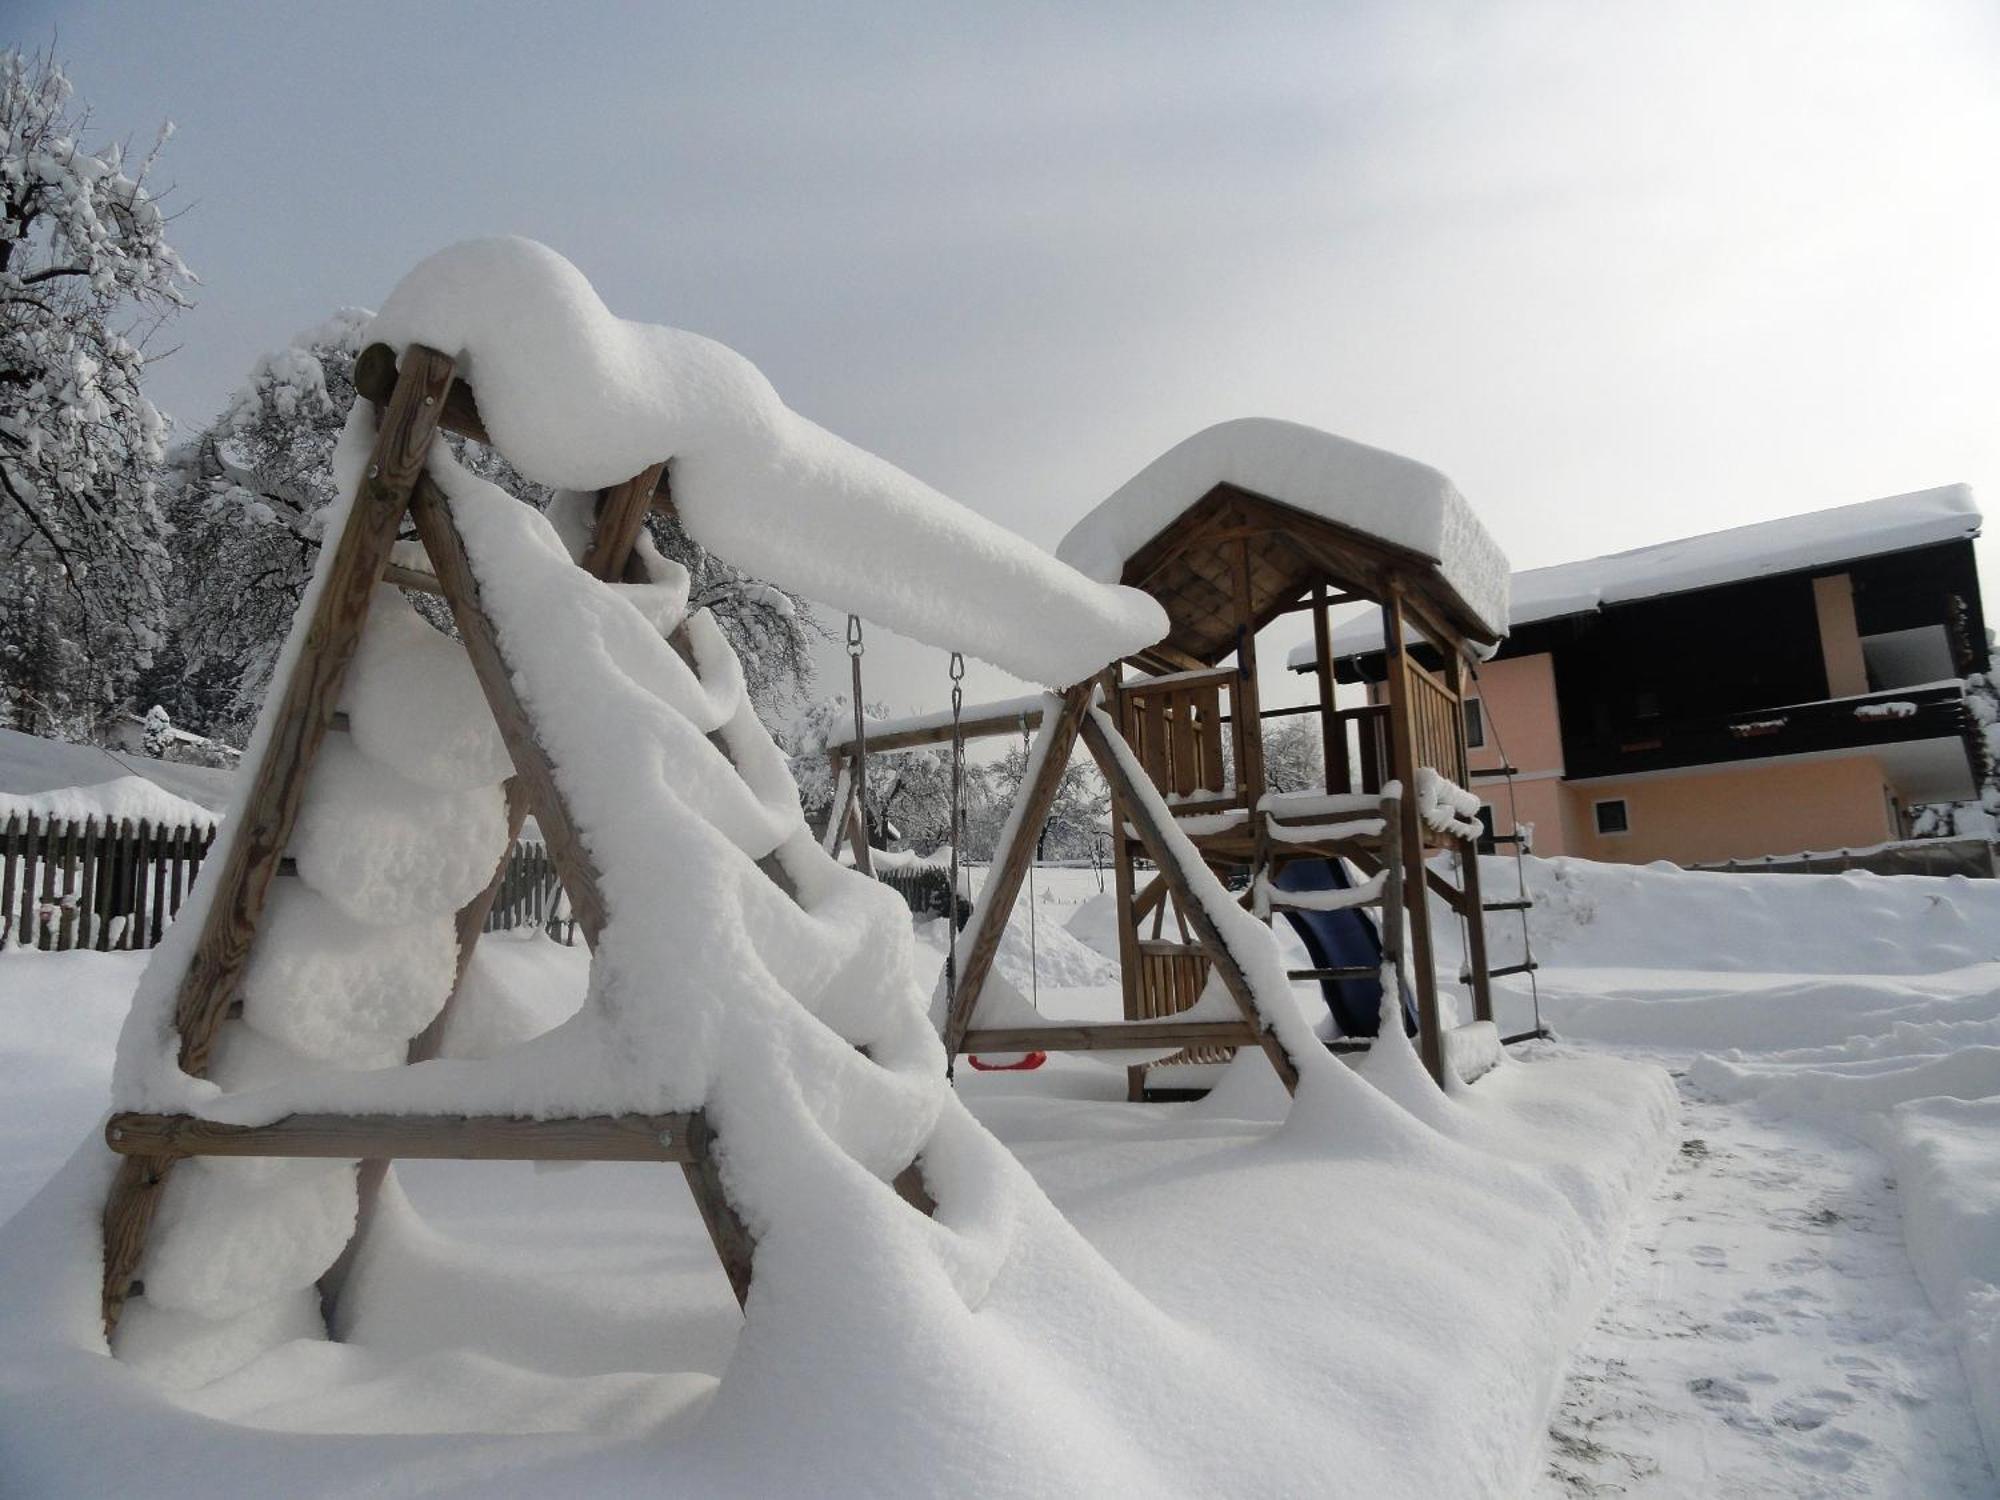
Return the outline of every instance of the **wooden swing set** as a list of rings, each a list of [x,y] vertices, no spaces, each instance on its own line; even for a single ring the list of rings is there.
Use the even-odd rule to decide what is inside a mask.
[[[1430,905],[1405,893],[1431,892],[1464,921],[1465,970],[1477,1025],[1492,1028],[1492,997],[1475,838],[1425,819],[1416,790],[1421,771],[1462,787],[1469,779],[1464,705],[1467,668],[1497,637],[1441,573],[1434,559],[1269,495],[1222,483],[1202,493],[1127,560],[1120,581],[1158,599],[1172,623],[1165,638],[1052,699],[1048,710],[1011,704],[968,709],[957,724],[878,725],[867,739],[830,746],[836,793],[828,835],[845,828],[857,863],[867,869],[866,833],[854,809],[857,757],[1039,727],[1037,771],[1020,789],[1011,839],[998,849],[973,914],[943,1034],[951,1054],[1183,1049],[1167,1062],[1215,1061],[1241,1046],[1261,1045],[1289,1086],[1295,1078],[1252,1004],[1244,974],[1194,890],[1196,873],[1168,833],[1171,824],[1197,851],[1202,875],[1226,882],[1259,917],[1317,903],[1282,889],[1281,873],[1294,862],[1347,860],[1366,880],[1347,904],[1376,906],[1383,962],[1415,990],[1418,1050],[1433,1078],[1443,1081],[1452,1039],[1441,1018]],[[982,1028],[976,1018],[980,997],[1071,753],[1079,738],[1109,786],[1124,1021]],[[1389,643],[1381,701],[1346,709],[1336,705],[1328,611],[1362,601],[1381,607]],[[1317,657],[1318,702],[1304,709],[1261,709],[1256,634],[1276,618],[1310,613]],[[1263,724],[1298,712],[1318,715],[1325,771],[1323,788],[1272,793],[1267,780]],[[1241,1019],[1182,1021],[1214,975],[1237,1001]],[[1335,983],[1379,978],[1375,966],[1291,970],[1291,979]],[[1440,850],[1455,855],[1456,884],[1427,863]],[[1131,1068],[1130,1092],[1144,1096],[1146,1068]],[[1441,667],[1418,660],[1420,643]]]

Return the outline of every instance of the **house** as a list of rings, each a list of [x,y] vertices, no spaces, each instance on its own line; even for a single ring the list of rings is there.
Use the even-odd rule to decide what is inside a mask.
[[[1989,668],[1989,644],[1971,545],[1982,523],[1969,488],[1957,485],[1795,516],[1513,575],[1512,634],[1479,670],[1467,710],[1472,772],[1491,828],[1503,835],[1530,823],[1535,852],[1611,861],[1692,863],[1875,844],[1908,836],[1915,806],[1975,797],[1986,759],[1963,679]],[[1374,702],[1384,665],[1382,616],[1374,613],[1335,626],[1330,649],[1339,682],[1366,684]],[[1315,670],[1310,644],[1292,653],[1296,670]]]

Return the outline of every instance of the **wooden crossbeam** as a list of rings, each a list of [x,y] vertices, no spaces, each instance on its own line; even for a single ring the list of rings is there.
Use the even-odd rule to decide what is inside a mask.
[[[226,1124],[183,1115],[122,1113],[108,1120],[104,1134],[111,1150],[126,1157],[179,1158],[199,1156],[351,1159],[372,1156],[387,1159],[691,1162],[701,1135],[695,1128],[696,1114],[626,1115],[540,1119],[492,1116],[379,1114],[294,1114],[264,1125]]]
[[[1107,1051],[1148,1049],[1157,1047],[1244,1046],[1259,1044],[1258,1028],[1241,1021],[1180,1021],[1165,1018],[1155,1021],[1061,1024],[967,1030],[962,1039],[961,1050],[968,1053],[1009,1053],[1037,1051]]]

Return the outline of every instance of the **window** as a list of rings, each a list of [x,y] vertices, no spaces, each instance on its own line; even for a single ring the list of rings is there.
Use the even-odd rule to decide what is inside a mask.
[[[1623,834],[1630,831],[1628,803],[1624,798],[1600,800],[1593,803],[1593,808],[1596,832],[1601,835]]]
[[[1478,811],[1478,819],[1482,830],[1476,842],[1476,852],[1483,854],[1494,854],[1497,848],[1495,808],[1490,804],[1482,804]]]
[[[1466,742],[1469,748],[1479,748],[1485,746],[1486,740],[1482,700],[1475,698],[1467,698],[1463,705],[1466,728]]]

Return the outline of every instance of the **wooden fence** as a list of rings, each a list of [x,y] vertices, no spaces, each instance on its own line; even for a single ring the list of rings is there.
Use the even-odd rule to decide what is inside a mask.
[[[161,826],[146,820],[75,820],[12,815],[0,831],[0,948],[126,950],[156,945],[189,891],[215,836],[213,827]]]
[[[0,829],[0,949],[116,951],[154,947],[186,898],[215,838],[214,827],[164,826],[145,821],[74,820],[12,815]],[[564,944],[575,941],[575,925],[545,846],[535,842],[515,843],[485,927],[488,932],[538,924]]]

